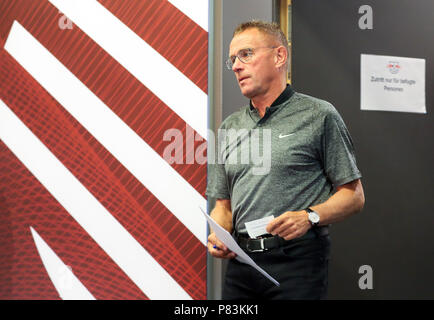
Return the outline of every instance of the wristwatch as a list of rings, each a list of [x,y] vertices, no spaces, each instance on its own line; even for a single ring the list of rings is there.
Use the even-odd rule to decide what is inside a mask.
[[[306,210],[308,214],[308,219],[313,227],[317,226],[318,225],[320,221],[320,217],[318,213],[309,208],[306,209]]]

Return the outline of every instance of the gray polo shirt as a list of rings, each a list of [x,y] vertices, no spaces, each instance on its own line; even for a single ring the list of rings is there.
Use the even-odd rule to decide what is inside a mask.
[[[246,234],[245,223],[257,219],[272,215],[276,217],[287,211],[297,211],[326,201],[334,192],[336,187],[360,178],[361,174],[357,167],[352,139],[340,115],[330,103],[310,96],[295,92],[289,86],[266,112],[262,120],[253,105],[243,107],[224,120],[220,127],[216,157],[208,166],[208,179],[206,196],[220,199],[231,199],[234,229],[241,234]],[[232,136],[227,134],[232,131]],[[237,138],[233,139],[235,133]]]

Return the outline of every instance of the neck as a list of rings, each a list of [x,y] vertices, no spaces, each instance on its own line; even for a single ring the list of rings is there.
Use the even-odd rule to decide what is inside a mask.
[[[260,116],[263,117],[265,113],[267,107],[271,106],[271,105],[280,95],[285,89],[286,87],[286,81],[284,82],[278,84],[280,85],[271,86],[270,90],[269,90],[263,94],[256,96],[251,99],[253,105],[257,110]]]

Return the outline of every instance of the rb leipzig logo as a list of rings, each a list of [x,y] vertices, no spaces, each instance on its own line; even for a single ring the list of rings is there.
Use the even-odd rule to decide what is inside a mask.
[[[387,67],[392,74],[396,74],[400,71],[401,67],[399,64],[399,62],[390,61],[388,65],[387,66]]]

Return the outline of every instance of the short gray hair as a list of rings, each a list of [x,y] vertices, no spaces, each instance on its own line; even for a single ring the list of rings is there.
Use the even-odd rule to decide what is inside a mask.
[[[273,22],[272,23],[260,20],[252,19],[254,20],[247,21],[242,23],[237,26],[232,36],[234,36],[245,31],[249,29],[256,28],[261,32],[267,35],[271,36],[283,46],[286,48],[288,55],[288,60],[290,55],[288,41],[285,35],[278,24]]]

